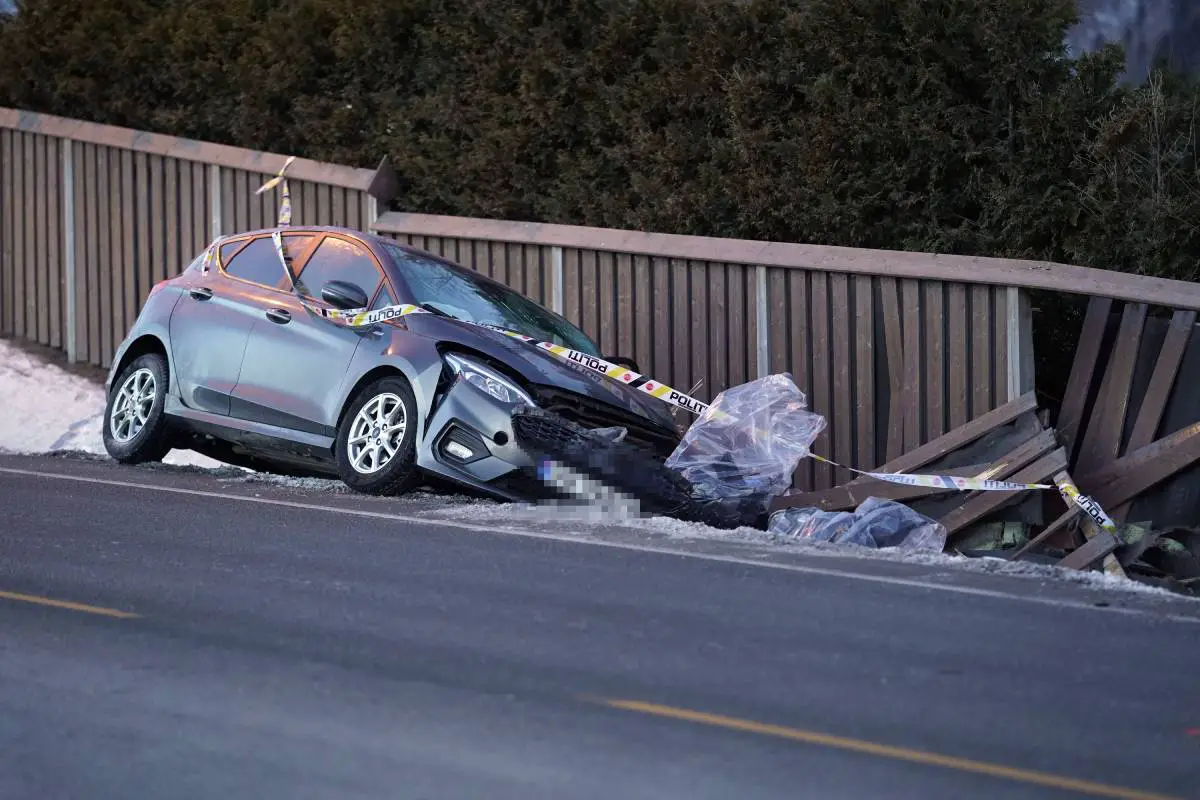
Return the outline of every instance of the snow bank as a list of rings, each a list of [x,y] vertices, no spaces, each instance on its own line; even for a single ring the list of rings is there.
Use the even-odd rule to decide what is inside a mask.
[[[0,451],[20,453],[40,453],[65,450],[107,455],[102,440],[102,420],[105,404],[104,386],[44,361],[5,340],[0,341]],[[220,463],[190,451],[173,451],[164,459],[167,464],[221,467]]]

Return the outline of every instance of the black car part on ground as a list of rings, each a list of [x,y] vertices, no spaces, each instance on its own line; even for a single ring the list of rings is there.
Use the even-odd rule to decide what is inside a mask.
[[[685,521],[699,522],[715,527],[729,529],[745,526],[764,527],[763,515],[751,504],[707,499],[697,496],[692,485],[675,471],[665,465],[661,456],[636,444],[625,441],[616,441],[552,412],[518,404],[513,411],[513,430],[518,444],[535,459],[552,459],[637,499],[642,510],[648,513],[668,516]]]

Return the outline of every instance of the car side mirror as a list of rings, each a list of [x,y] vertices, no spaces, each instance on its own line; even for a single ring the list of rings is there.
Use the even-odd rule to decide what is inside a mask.
[[[368,299],[365,293],[358,285],[346,281],[334,280],[326,283],[321,290],[321,298],[327,303],[341,310],[352,310],[366,307]]]
[[[630,358],[618,356],[604,356],[603,358],[610,363],[625,367],[635,372],[641,373],[641,370],[636,361]]]

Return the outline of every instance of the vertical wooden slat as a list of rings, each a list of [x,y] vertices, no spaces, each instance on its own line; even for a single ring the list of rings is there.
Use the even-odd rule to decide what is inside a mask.
[[[121,165],[122,151],[112,148],[109,152],[109,190],[107,207],[109,239],[108,282],[110,293],[110,311],[107,317],[108,346],[105,352],[105,365],[110,363],[131,319],[127,317],[124,305],[124,277],[127,270],[123,245],[123,223],[121,211],[121,192],[122,182]]]
[[[194,206],[192,191],[193,178],[190,161],[175,161],[175,171],[178,175],[177,222],[174,223],[178,233],[176,260],[172,269],[172,274],[178,274],[189,259],[187,254],[190,249],[195,236],[196,210]]]
[[[728,273],[726,288],[728,299],[725,313],[720,317],[727,330],[728,351],[726,380],[728,387],[748,382],[754,375],[754,353],[747,347],[747,334],[751,343],[756,341],[751,327],[754,323],[755,314],[752,306],[747,303],[747,291],[748,279],[752,282],[755,268],[735,264],[726,266]],[[749,283],[751,297],[753,297],[753,283]]]
[[[165,159],[163,164],[164,174],[164,183],[165,255],[165,267],[167,277],[175,277],[179,272],[179,259],[180,245],[179,236],[181,213],[179,201],[180,194],[179,179],[179,162],[174,159]]]
[[[694,382],[692,375],[691,342],[696,332],[690,301],[690,269],[687,261],[672,258],[668,263],[671,291],[671,338],[672,346],[671,357],[672,369],[668,380],[681,391],[688,392]]]
[[[944,302],[944,285],[941,281],[931,280],[924,283],[923,292],[925,374],[925,411],[926,423],[922,442],[936,438],[946,432],[945,363],[945,341],[944,330],[946,324]]]
[[[17,131],[12,134],[12,148],[9,163],[12,168],[11,177],[13,188],[14,209],[11,218],[12,259],[11,263],[12,281],[12,329],[14,336],[24,337],[25,303],[24,293],[25,277],[24,244],[25,236],[24,217],[15,206],[22,204],[25,190],[24,133]]]
[[[790,325],[790,335],[787,348],[792,374],[796,383],[805,393],[808,400],[809,408],[823,414],[828,412],[816,409],[813,362],[812,356],[814,345],[810,322],[812,318],[810,302],[809,271],[798,270],[787,270],[788,317],[785,326]],[[794,484],[808,491],[816,488],[816,462],[807,457],[799,463]],[[828,451],[829,431],[825,430],[821,433],[813,447],[813,452],[819,452],[817,447],[824,447]]]
[[[87,311],[87,362],[94,365],[99,364],[102,357],[100,344],[101,294],[99,284],[101,274],[99,266],[100,257],[99,240],[100,218],[98,149],[96,145],[88,144],[86,150],[86,158],[87,180],[84,189],[87,197],[86,258],[86,271],[87,281],[83,288]]]
[[[789,356],[789,328],[791,321],[788,311],[788,271],[780,268],[769,268],[767,277],[768,350],[770,370],[772,374],[794,371]],[[793,372],[793,378],[808,397],[808,388]]]
[[[75,221],[74,240],[75,246],[76,280],[71,290],[75,295],[75,327],[74,336],[77,361],[88,363],[88,321],[90,313],[90,305],[88,288],[89,248],[87,233],[89,229],[89,209],[95,203],[88,190],[90,185],[89,177],[88,151],[91,146],[74,141],[73,146],[74,175]]]
[[[717,394],[729,387],[728,369],[730,344],[726,327],[727,317],[726,280],[729,267],[723,264],[709,263],[707,267],[707,282],[708,296],[707,309],[708,331],[707,337],[708,361],[708,372],[710,383],[709,398],[715,398]]]
[[[1148,308],[1145,303],[1126,303],[1113,353],[1101,383],[1095,406],[1083,436],[1074,470],[1082,476],[1117,458],[1123,432],[1134,370]]]
[[[239,198],[245,198],[246,208],[246,219],[242,224],[246,229],[257,230],[265,227],[265,219],[269,216],[264,213],[266,201],[266,196],[273,193],[268,192],[257,196],[253,194],[258,186],[250,186],[253,182],[251,177],[248,173],[239,170],[237,174],[234,189]]]
[[[633,268],[634,274],[634,317],[635,323],[633,357],[645,373],[650,370],[653,360],[653,352],[651,336],[652,326],[655,316],[664,307],[656,304],[656,299],[651,286],[651,264],[649,256],[634,256]],[[648,372],[653,375],[653,371]]]
[[[581,274],[580,251],[575,248],[563,248],[563,316],[579,328],[583,329],[582,315],[580,306]]]
[[[672,361],[672,342],[676,332],[672,320],[672,302],[670,278],[670,265],[667,258],[655,258],[650,261],[650,268],[652,272],[653,310],[652,322],[653,340],[651,351],[651,357],[647,364],[649,375],[665,375],[669,377],[669,367]]]
[[[182,267],[186,266],[194,258],[200,254],[213,237],[212,222],[212,214],[210,210],[209,189],[209,178],[206,164],[192,163],[192,174],[193,237],[184,250]]]
[[[331,190],[330,203],[330,212],[331,224],[335,226],[357,228],[358,226],[350,222],[347,212],[347,195],[351,194],[346,190],[339,187],[335,187]]]
[[[947,392],[949,428],[953,430],[970,420],[970,407],[968,390],[969,380],[969,366],[967,358],[969,332],[967,328],[967,287],[961,283],[950,283],[948,287],[948,359]]]
[[[1096,297],[1090,300],[1081,331],[1063,399],[1055,425],[1068,457],[1069,463],[1074,463],[1074,455],[1077,451],[1086,402],[1099,367],[1102,374],[1104,368],[1099,364],[1100,352],[1112,307],[1112,299]]]
[[[596,251],[583,249],[580,253],[580,294],[582,327],[586,334],[602,348],[598,312],[597,295],[600,291],[597,281],[598,268]]]
[[[904,420],[905,364],[903,330],[899,282],[890,278],[881,278],[880,282],[884,325],[884,344],[889,376],[889,411],[887,419],[886,462],[898,458],[904,451]]]
[[[0,335],[8,336],[13,334],[13,300],[14,296],[13,275],[15,260],[13,249],[13,221],[15,213],[14,202],[16,195],[13,184],[14,177],[12,167],[13,160],[12,149],[13,132],[7,129],[0,129]]]
[[[975,419],[990,410],[992,406],[992,316],[991,305],[992,289],[988,286],[972,286],[970,291],[971,295],[971,376],[972,398],[970,417]]]
[[[123,272],[123,294],[127,320],[132,324],[139,312],[138,277],[139,264],[136,237],[136,232],[138,225],[137,212],[137,198],[135,192],[134,152],[126,150],[121,153],[122,185],[122,202],[120,208],[122,227],[122,243],[124,255]]]
[[[49,292],[48,281],[49,273],[48,250],[49,194],[51,187],[47,179],[46,158],[47,137],[39,135],[34,137],[34,193],[29,197],[33,200],[34,232],[34,255],[33,264],[36,276],[35,326],[31,329],[37,343],[45,344],[49,343]]]
[[[152,282],[157,283],[167,278],[167,255],[165,241],[165,228],[170,224],[166,219],[166,201],[164,191],[163,158],[159,156],[149,156],[150,172],[151,256]]]
[[[699,261],[688,261],[691,293],[689,307],[692,328],[691,345],[691,375],[693,384],[703,380],[696,396],[710,402],[715,394],[712,371],[708,336],[710,328],[708,317],[708,263]]]
[[[811,302],[812,408],[826,418],[827,427],[817,439],[812,451],[826,458],[833,458],[836,439],[840,434],[839,428],[845,421],[838,419],[833,401],[832,368],[834,333],[830,323],[829,274],[822,271],[813,271],[811,275]],[[835,477],[834,469],[829,464],[817,463],[814,468],[814,489],[828,488],[834,485]]]
[[[603,251],[597,254],[598,266],[598,287],[600,343],[604,354],[615,354],[618,347],[617,336],[616,270],[614,253]]]
[[[837,421],[834,431],[832,458],[840,463],[850,465],[857,459],[854,450],[855,414],[853,403],[854,387],[851,356],[854,328],[849,295],[849,278],[844,274],[835,273],[829,276],[832,398],[832,413]],[[833,484],[838,484],[851,480],[854,474],[840,469],[833,469]]]
[[[904,364],[904,448],[909,451],[923,443],[921,421],[923,390],[921,375],[922,342],[921,338],[920,281],[907,279],[901,282],[903,310]]]
[[[873,279],[869,276],[855,276],[854,281],[855,310],[854,315],[854,338],[855,390],[854,405],[856,417],[856,460],[854,465],[860,469],[871,469],[878,466],[875,425],[877,402],[875,387],[875,320]]]
[[[36,277],[37,273],[36,256],[37,250],[36,217],[26,205],[23,215],[23,241],[21,260],[24,275],[22,291],[25,314],[22,336],[30,340],[37,340],[37,298]],[[35,135],[26,133],[23,137],[23,198],[27,204],[27,198],[34,197],[34,189],[39,178],[36,173],[35,150],[36,146]]]
[[[47,212],[48,218],[46,237],[48,257],[48,291],[49,337],[46,343],[55,348],[62,348],[64,340],[63,331],[64,307],[64,277],[62,245],[64,238],[62,223],[62,205],[63,201],[61,169],[64,143],[61,139],[53,138],[49,140],[46,161],[46,176],[49,192]]]
[[[634,350],[634,294],[632,256],[626,252],[614,255],[616,284],[615,292],[616,336],[614,352],[623,357],[632,357]]]
[[[237,182],[240,171],[229,169],[223,169],[221,173],[221,185],[222,199],[221,203],[222,219],[222,231],[229,232],[239,232],[245,230],[239,210],[245,207],[245,198],[237,194]]]
[[[111,246],[111,205],[112,199],[110,194],[111,174],[109,163],[110,148],[103,146],[97,149],[96,173],[97,177],[97,228],[98,232],[95,292],[99,293],[98,320],[98,358],[92,361],[101,366],[107,366],[112,349],[111,319],[113,310],[111,276],[114,267]]]
[[[991,404],[999,405],[1009,401],[1008,392],[1008,362],[1009,348],[1008,325],[1008,294],[1007,287],[992,287],[994,311],[992,322],[993,371]]]
[[[344,222],[337,221],[334,212],[334,195],[342,196],[343,190],[325,185],[318,187],[316,216],[318,225],[325,225],[344,226]]]
[[[146,153],[134,153],[135,187],[135,205],[136,273],[137,277],[136,294],[139,312],[147,297],[152,283],[152,255],[150,241],[151,220],[150,215],[150,176]]]
[[[543,248],[537,245],[528,245],[524,247],[522,258],[522,266],[525,282],[525,292],[528,297],[547,307],[551,305],[549,296],[543,294]],[[454,241],[447,241],[447,251],[443,254],[453,259]],[[545,256],[549,258],[549,248],[545,248]]]

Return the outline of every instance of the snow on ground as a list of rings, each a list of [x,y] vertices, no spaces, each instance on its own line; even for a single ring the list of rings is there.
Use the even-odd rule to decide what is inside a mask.
[[[46,362],[5,340],[0,342],[0,451],[23,453],[40,453],[66,450],[107,455],[103,446],[101,423],[105,405],[105,393],[102,385]],[[172,451],[165,460],[166,464],[220,467],[221,463],[189,451]]]

